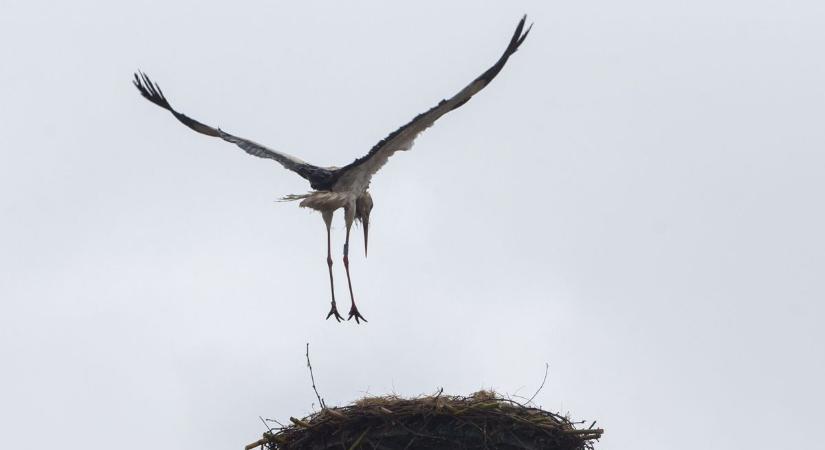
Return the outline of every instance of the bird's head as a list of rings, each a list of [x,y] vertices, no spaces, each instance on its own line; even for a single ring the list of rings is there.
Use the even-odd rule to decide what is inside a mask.
[[[369,217],[374,204],[370,194],[365,191],[356,201],[356,211],[355,218],[362,223],[364,234],[365,256],[367,255],[368,243]]]

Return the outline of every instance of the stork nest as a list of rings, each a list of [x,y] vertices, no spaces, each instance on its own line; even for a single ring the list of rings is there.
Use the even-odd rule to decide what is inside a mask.
[[[437,395],[408,399],[395,396],[367,397],[345,407],[325,408],[302,419],[290,418],[292,424],[266,432],[260,440],[246,446],[246,450],[262,446],[268,450],[293,449],[297,450],[348,449],[536,449],[567,450],[592,449],[592,442],[600,438],[604,430],[594,428],[595,422],[588,428],[575,428],[583,422],[571,422],[568,418],[501,397],[490,391],[480,391],[468,397]]]

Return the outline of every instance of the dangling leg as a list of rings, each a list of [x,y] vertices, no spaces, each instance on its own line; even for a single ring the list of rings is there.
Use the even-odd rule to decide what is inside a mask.
[[[331,243],[330,230],[333,213],[332,211],[324,211],[322,214],[326,226],[327,236],[327,246],[328,252],[327,259],[327,263],[329,271],[330,286],[332,299],[331,304],[331,309],[326,318],[327,320],[333,315],[339,323],[343,318],[338,312],[335,299],[332,267],[333,261],[331,257]]]
[[[350,230],[352,223],[352,218],[348,213],[346,219],[346,239],[344,247],[344,253],[343,260],[346,271],[349,290],[351,298],[351,307],[347,321],[355,317],[356,323],[360,323],[360,320],[367,321],[359,312],[355,304],[351,281],[349,269],[348,253]]]

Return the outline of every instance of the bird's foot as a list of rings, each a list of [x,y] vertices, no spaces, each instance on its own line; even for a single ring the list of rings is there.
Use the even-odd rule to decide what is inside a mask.
[[[356,304],[352,304],[349,314],[349,316],[347,320],[351,320],[354,316],[357,324],[360,324],[360,321],[368,322],[360,313],[355,305]]]
[[[339,313],[337,309],[336,303],[333,301],[331,305],[331,308],[329,312],[326,317],[327,321],[330,317],[335,317],[336,321],[340,322],[344,319],[343,318]]]

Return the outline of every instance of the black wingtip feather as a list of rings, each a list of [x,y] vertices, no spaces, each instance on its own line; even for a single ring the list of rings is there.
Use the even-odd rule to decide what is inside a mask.
[[[527,29],[523,34],[519,40],[516,47],[518,48],[526,38],[531,30],[533,25],[533,23],[531,23]]]
[[[527,14],[525,14],[521,19],[518,24],[516,28],[506,51],[505,50],[505,54],[511,54],[515,53],[526,38],[532,28],[533,24],[530,24],[526,31],[522,32],[526,23]]]
[[[187,116],[174,110],[164,95],[158,84],[152,81],[145,73],[139,71],[134,74],[133,83],[144,98],[156,105],[162,107],[170,112],[182,123],[197,132],[215,137],[219,137],[221,132],[209,126],[190,118]]]
[[[143,97],[155,104],[168,110],[172,111],[170,104],[164,96],[159,86],[150,79],[145,73],[139,71],[135,73],[133,83]]]
[[[169,109],[169,104],[163,96],[158,94],[150,79],[145,73],[139,71],[135,73],[135,79],[133,82],[140,93],[145,99],[163,108]]]
[[[489,83],[500,71],[506,63],[510,56],[516,52],[529,33],[532,27],[532,24],[523,32],[527,16],[525,14],[519,22],[507,47],[498,61],[489,69],[481,75],[478,79]]]

